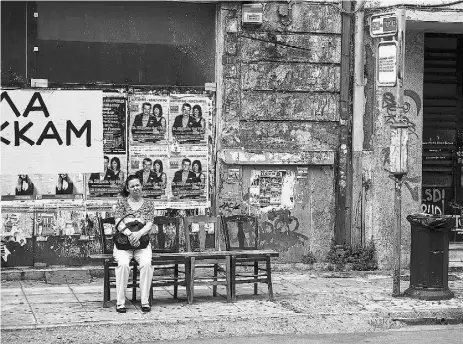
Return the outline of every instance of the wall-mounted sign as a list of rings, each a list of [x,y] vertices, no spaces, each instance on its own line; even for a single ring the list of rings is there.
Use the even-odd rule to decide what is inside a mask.
[[[103,170],[103,148],[102,91],[88,90],[10,90],[1,92],[1,111],[2,117],[1,138],[1,174],[56,174],[68,172],[76,173],[98,172]]]
[[[260,3],[255,3],[251,4],[243,4],[242,7],[242,21],[243,25],[260,25],[262,24],[263,16],[263,5]]]
[[[396,41],[387,41],[378,43],[378,52],[376,61],[377,81],[378,86],[388,87],[392,87],[396,85],[397,81],[397,57],[398,47]]]
[[[372,15],[371,19],[370,28],[370,33],[371,37],[381,37],[394,36],[397,32],[398,26],[396,13],[384,13],[382,14]]]

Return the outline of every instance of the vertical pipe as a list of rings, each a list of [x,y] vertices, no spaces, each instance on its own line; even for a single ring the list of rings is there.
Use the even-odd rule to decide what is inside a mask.
[[[340,117],[339,142],[337,165],[336,202],[336,212],[335,241],[338,245],[350,241],[350,219],[349,193],[350,181],[348,175],[350,171],[348,167],[350,164],[350,152],[348,149],[348,139],[350,123],[349,119],[349,92],[350,70],[351,19],[348,13],[351,9],[351,1],[342,1],[342,7],[344,11],[341,15],[342,22],[341,41],[340,101],[339,108]]]
[[[363,143],[364,139],[363,124],[363,120],[365,104],[364,83],[364,11],[360,10],[355,15],[355,33],[354,80],[353,109],[352,132],[352,187],[351,191],[352,213],[350,228],[351,230],[351,244],[357,246],[363,244],[363,225],[364,221],[363,210],[364,207],[363,168],[362,160],[363,156]]]

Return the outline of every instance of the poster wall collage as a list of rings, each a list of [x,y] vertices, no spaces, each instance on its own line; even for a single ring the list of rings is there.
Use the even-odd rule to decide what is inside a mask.
[[[19,202],[47,203],[47,200],[58,200],[63,204],[68,200],[73,203],[85,200],[89,204],[93,200],[97,203],[108,201],[110,205],[118,197],[126,177],[130,174],[137,174],[142,182],[145,197],[153,199],[158,209],[168,208],[185,209],[210,206],[208,191],[208,183],[209,155],[208,138],[211,126],[212,99],[206,94],[181,94],[157,95],[150,93],[138,93],[130,94],[113,92],[103,94],[103,107],[102,111],[103,133],[104,173],[74,173],[63,168],[63,172],[56,175],[41,174],[1,175],[1,200],[13,204]]]

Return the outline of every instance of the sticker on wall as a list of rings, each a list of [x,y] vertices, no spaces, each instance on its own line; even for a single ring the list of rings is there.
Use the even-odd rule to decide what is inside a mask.
[[[240,169],[238,168],[229,168],[227,172],[227,183],[231,184],[235,184],[239,182],[240,176]]]
[[[297,166],[296,178],[299,180],[300,179],[308,179],[308,167],[303,167]]]
[[[294,207],[294,187],[296,179],[295,173],[291,171],[281,170],[252,170],[250,183],[249,194],[250,196],[249,201],[250,205],[258,206],[263,211],[281,208],[286,208],[290,209]]]

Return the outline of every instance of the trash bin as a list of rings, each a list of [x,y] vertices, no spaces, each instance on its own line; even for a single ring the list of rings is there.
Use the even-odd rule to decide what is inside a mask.
[[[403,294],[411,297],[426,300],[442,300],[454,298],[454,293],[448,289],[449,231],[454,225],[454,219],[450,216],[443,215],[443,216],[420,214],[407,216],[407,220],[411,223],[411,251],[410,274],[410,286]]]

